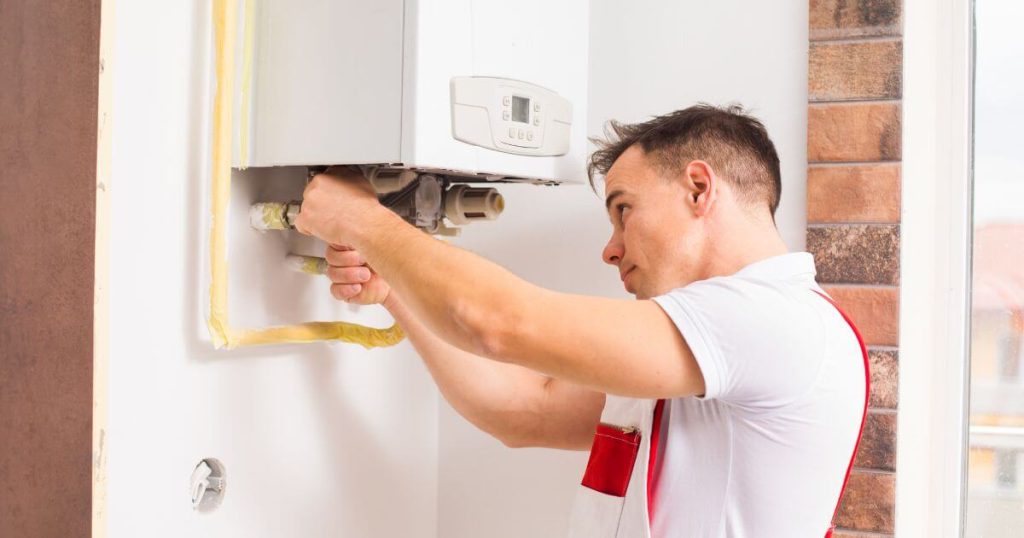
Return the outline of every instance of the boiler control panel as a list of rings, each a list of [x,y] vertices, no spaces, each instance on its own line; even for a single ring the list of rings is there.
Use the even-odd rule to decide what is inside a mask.
[[[474,145],[513,154],[543,156],[558,156],[568,153],[572,118],[571,103],[551,90],[524,81],[495,77],[454,77],[450,84],[452,135],[455,139]]]

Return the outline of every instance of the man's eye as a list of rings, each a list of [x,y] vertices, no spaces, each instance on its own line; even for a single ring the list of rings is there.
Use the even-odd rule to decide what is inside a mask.
[[[629,207],[628,205],[624,204],[619,204],[615,207],[617,211],[620,216],[620,218]]]

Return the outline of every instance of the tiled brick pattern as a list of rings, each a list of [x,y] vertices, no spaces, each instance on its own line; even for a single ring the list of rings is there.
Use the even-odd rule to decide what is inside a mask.
[[[855,471],[851,476],[844,495],[839,515],[836,522],[837,527],[872,532],[893,533],[895,516],[894,502],[895,496],[895,474],[889,473]]]
[[[898,223],[900,218],[900,163],[883,163],[878,164],[844,165],[813,165],[809,167],[807,181],[807,220],[814,223],[848,223],[853,222],[876,223]]]
[[[839,282],[865,284],[886,284],[897,285],[899,278],[898,264],[899,254],[899,226],[889,224],[883,225],[849,224],[810,228],[807,232],[807,249],[816,254],[817,262],[818,280],[824,282]]]
[[[893,36],[900,35],[902,8],[902,0],[810,0],[810,37],[812,41],[870,36]]]
[[[812,103],[808,111],[808,162],[878,161],[898,160],[901,155],[901,143],[900,106],[898,102],[869,103]]]
[[[871,408],[890,409],[895,409],[898,404],[898,352],[894,350],[885,350],[873,349],[868,352],[871,372],[871,387],[870,404]]]
[[[834,286],[826,285],[825,289],[852,319],[860,331],[867,346],[893,346],[897,344],[898,331],[899,297],[898,288],[890,286],[878,287],[856,286]]]
[[[869,347],[872,383],[869,413],[851,477],[838,515],[836,538],[891,537],[894,529],[896,466],[895,456],[898,397],[898,346],[901,159],[902,26],[902,0],[810,0],[809,89],[808,121],[807,248],[816,258],[819,281],[856,323]]]
[[[871,99],[880,98],[898,98],[901,93],[902,75],[900,61],[902,53],[901,40],[871,41],[860,43],[811,43],[809,53],[809,97],[811,101]]]
[[[895,471],[896,415],[893,411],[882,411],[872,410],[868,415],[857,457],[855,461],[855,467],[889,471]]]

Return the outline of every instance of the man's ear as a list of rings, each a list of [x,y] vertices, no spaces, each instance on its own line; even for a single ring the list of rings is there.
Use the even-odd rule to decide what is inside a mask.
[[[685,185],[688,191],[690,204],[696,216],[704,216],[708,214],[717,198],[718,190],[718,182],[716,174],[710,164],[700,160],[694,160],[687,165],[684,172]]]

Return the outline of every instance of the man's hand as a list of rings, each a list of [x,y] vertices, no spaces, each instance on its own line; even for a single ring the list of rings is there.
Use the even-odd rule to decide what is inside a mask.
[[[326,259],[329,265],[327,275],[331,281],[331,293],[336,299],[350,303],[363,305],[374,304],[383,304],[388,298],[390,291],[389,285],[367,265],[359,252],[348,247],[336,245],[329,245],[326,252]]]
[[[331,244],[353,244],[354,234],[372,227],[368,221],[373,215],[383,209],[370,182],[357,170],[346,167],[332,167],[324,173],[314,176],[305,189],[300,212],[295,222],[296,229],[303,234],[316,236]]]

